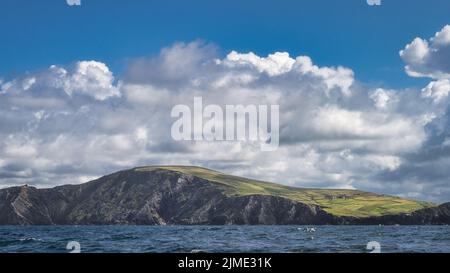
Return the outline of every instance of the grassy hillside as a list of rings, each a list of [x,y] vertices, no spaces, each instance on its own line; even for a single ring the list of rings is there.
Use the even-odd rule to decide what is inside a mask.
[[[407,213],[422,208],[434,206],[435,205],[430,203],[399,198],[394,196],[382,195],[355,190],[325,189],[315,189],[291,187],[273,183],[258,181],[230,175],[204,168],[187,166],[153,166],[136,168],[135,171],[149,171],[157,169],[163,169],[181,172],[209,180],[223,186],[225,193],[230,196],[242,196],[256,194],[261,194],[279,196],[309,204],[313,204],[321,206],[328,212],[338,216],[349,216],[360,217],[377,216],[401,213]]]

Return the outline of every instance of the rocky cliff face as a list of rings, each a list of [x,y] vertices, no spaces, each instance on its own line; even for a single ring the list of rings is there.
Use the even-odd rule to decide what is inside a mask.
[[[318,206],[305,204],[280,197],[265,195],[229,196],[224,194],[224,186],[193,176],[173,171],[158,169],[150,172],[137,172],[133,170],[118,172],[84,184],[62,186],[49,189],[37,189],[29,186],[15,187],[0,190],[0,224],[5,225],[71,225],[75,224],[82,225],[128,224],[149,225],[204,224],[216,225],[235,224],[267,224],[376,224],[380,223],[395,224],[445,224],[450,222],[450,205],[417,211],[409,215],[401,215],[378,217],[364,219],[335,217]]]
[[[137,172],[130,170],[116,173],[85,184],[62,186],[50,189],[38,189],[26,186],[16,187],[0,190],[0,225],[47,224],[137,224],[154,225],[177,224],[329,224],[335,223],[335,218],[318,207],[291,201],[287,199],[273,196],[259,195],[236,197],[227,197],[223,192],[223,188],[206,180],[180,173],[166,170],[157,170],[150,172]]]

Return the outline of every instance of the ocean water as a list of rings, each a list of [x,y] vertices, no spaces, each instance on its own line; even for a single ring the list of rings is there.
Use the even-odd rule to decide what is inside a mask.
[[[0,226],[0,252],[71,252],[67,248],[77,251],[86,252],[345,252],[372,252],[367,249],[368,242],[381,252],[450,252],[450,226],[444,226]]]

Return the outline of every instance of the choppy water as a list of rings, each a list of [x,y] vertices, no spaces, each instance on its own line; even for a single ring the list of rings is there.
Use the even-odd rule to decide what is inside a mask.
[[[81,247],[81,252],[190,252],[194,251],[217,252],[370,252],[366,248],[369,241],[377,241],[381,247],[381,252],[450,252],[450,226],[315,226],[313,231],[308,226],[28,226],[24,227],[16,226],[0,226],[0,252],[70,252],[66,248],[69,241],[77,241]]]

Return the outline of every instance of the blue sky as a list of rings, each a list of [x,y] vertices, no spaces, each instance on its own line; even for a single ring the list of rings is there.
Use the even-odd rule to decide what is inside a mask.
[[[225,53],[231,50],[243,52],[252,51],[261,56],[276,51],[286,51],[293,55],[309,55],[318,64],[323,66],[342,65],[352,68],[358,78],[366,83],[398,88],[423,85],[427,80],[408,77],[403,70],[403,64],[398,55],[399,50],[417,36],[430,37],[450,20],[450,1],[444,0],[421,1],[415,0],[383,0],[381,6],[368,6],[365,0],[333,1],[320,0],[310,1],[237,1],[233,0],[221,1],[200,0],[186,1],[127,1],[109,0],[83,0],[81,6],[68,6],[64,0],[29,1],[25,0],[3,0],[0,12],[0,75],[4,78],[10,78],[27,71],[33,71],[54,64],[67,64],[80,59],[91,59],[106,62],[115,74],[119,73],[127,59],[140,56],[156,55],[162,47],[169,46],[177,41],[189,42],[198,39],[217,44]]]

